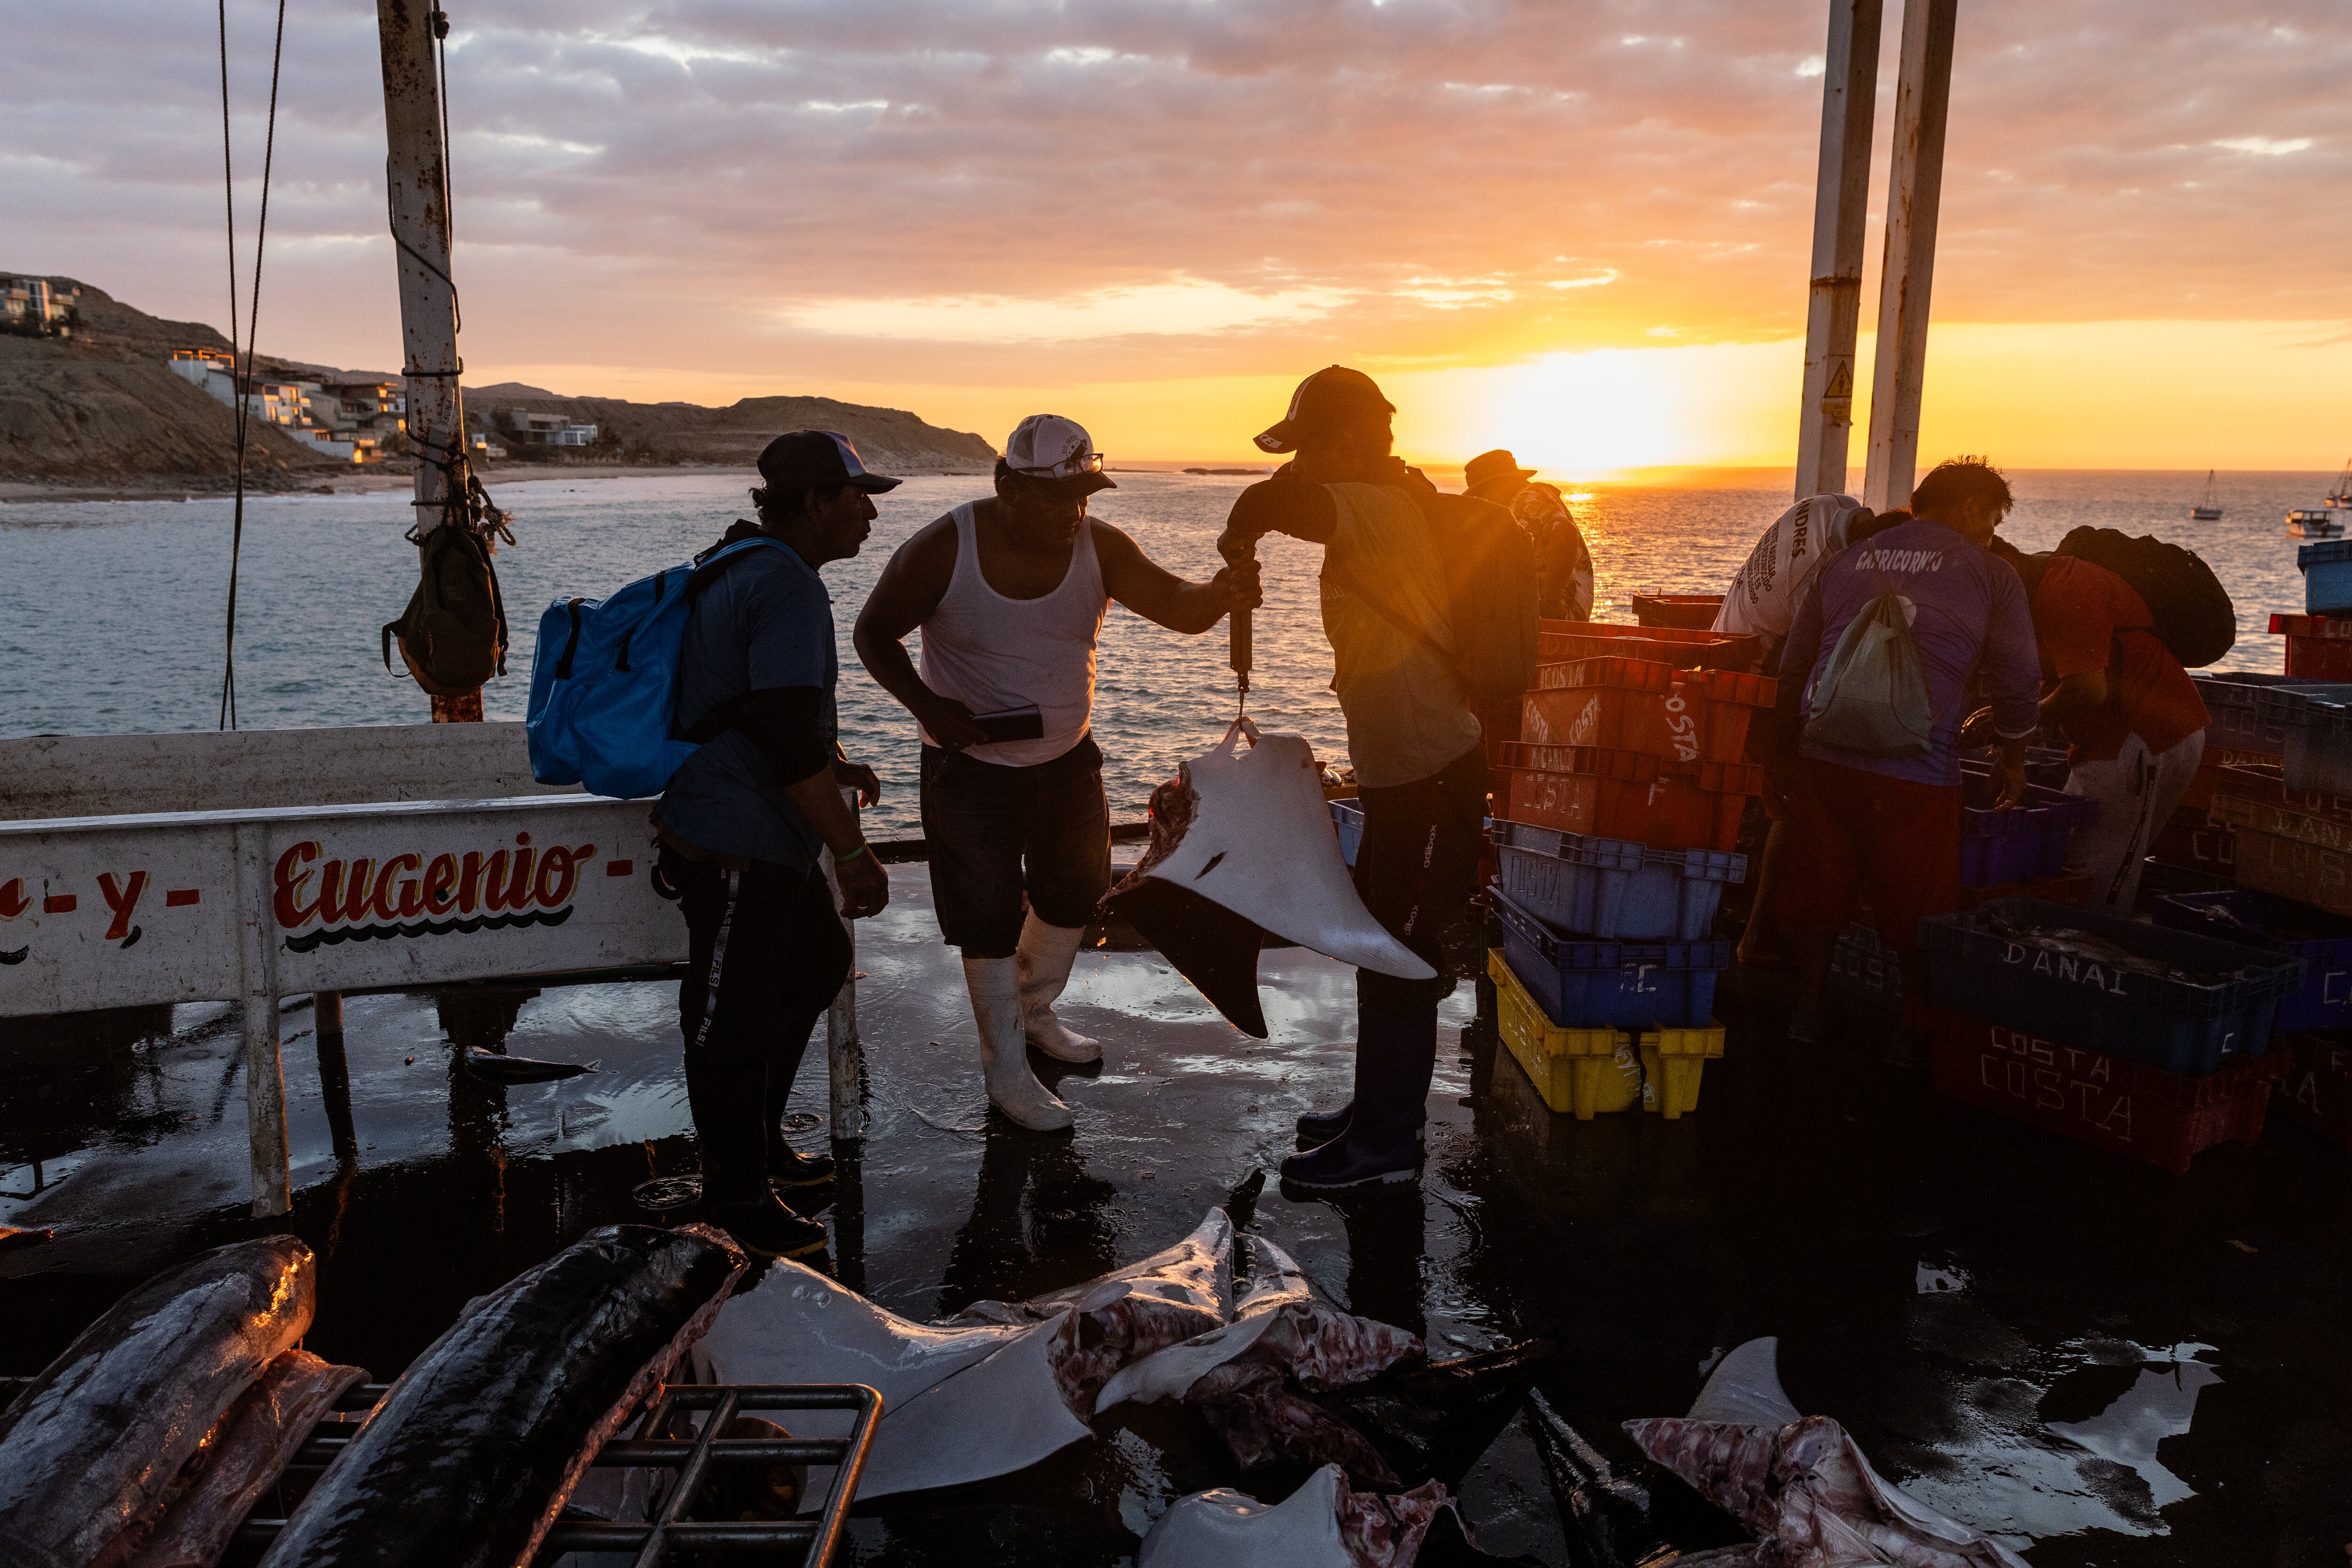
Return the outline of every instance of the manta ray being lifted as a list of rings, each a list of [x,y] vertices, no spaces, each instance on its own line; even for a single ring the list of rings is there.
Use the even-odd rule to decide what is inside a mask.
[[[1160,785],[1150,799],[1151,841],[1148,853],[1106,900],[1236,1027],[1259,1039],[1268,1035],[1257,991],[1257,952],[1270,934],[1348,963],[1403,979],[1430,979],[1434,971],[1379,924],[1356,891],[1319,785],[1320,773],[1307,740],[1297,734],[1264,734],[1245,717],[1236,721],[1215,748],[1181,764],[1178,777]]]

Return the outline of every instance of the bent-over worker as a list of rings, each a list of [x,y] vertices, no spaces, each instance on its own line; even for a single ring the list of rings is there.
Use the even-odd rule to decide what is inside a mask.
[[[1099,1043],[1064,1028],[1052,1005],[1065,990],[1084,931],[1109,884],[1108,816],[1091,721],[1098,633],[1109,600],[1170,629],[1197,635],[1258,600],[1254,569],[1223,568],[1210,583],[1189,583],[1156,564],[1122,531],[1087,516],[1088,497],[1114,485],[1084,427],[1057,415],[1031,415],[1013,432],[996,468],[993,496],[963,504],[916,532],[891,556],[856,625],[855,647],[868,670],[918,721],[921,740],[921,813],[937,914],[944,942],[961,950],[989,1101],[1019,1126],[1042,1132],[1071,1126],[1071,1110],[1034,1075],[1024,1039],[1057,1061],[1099,1060]],[[920,629],[919,671],[902,643]]]
[[[2171,818],[2200,769],[2210,716],[2191,678],[2155,630],[2155,618],[2142,596],[2118,574],[2089,561],[2062,553],[2010,556],[2028,590],[2046,690],[2041,708],[2045,721],[2064,732],[2070,743],[2068,793],[2098,803],[2098,818],[2073,834],[2067,869],[2093,879],[2092,905],[2130,914],[2151,842]]]
[[[1474,894],[1488,785],[1481,728],[1444,654],[1456,647],[1444,551],[1446,540],[1482,520],[1504,521],[1489,501],[1443,492],[1391,455],[1393,407],[1363,373],[1336,365],[1315,373],[1297,387],[1286,417],[1255,438],[1262,450],[1297,454],[1276,476],[1242,491],[1218,545],[1228,562],[1249,563],[1263,534],[1279,531],[1324,546],[1320,604],[1363,815],[1354,882],[1369,911],[1398,940],[1438,971],[1433,980],[1407,981],[1359,968],[1354,1095],[1346,1106],[1298,1119],[1298,1152],[1281,1163],[1282,1179],[1303,1187],[1335,1189],[1415,1177],[1435,1054],[1438,1004],[1454,986],[1444,937]]]
[[[856,554],[877,513],[869,497],[901,482],[866,470],[848,440],[833,432],[798,431],[777,437],[757,460],[764,486],[751,492],[759,521],[738,521],[711,550],[762,536],[781,546],[742,551],[694,582],[679,668],[678,721],[688,738],[706,739],[671,777],[655,811],[662,875],[677,891],[689,932],[690,960],[679,1000],[689,1107],[701,1154],[704,1216],[754,1253],[798,1257],[824,1247],[825,1229],[779,1203],[773,1189],[807,1190],[831,1180],[832,1159],[793,1152],[781,1130],[785,1103],[812,1030],[846,979],[852,951],[841,920],[873,915],[887,904],[888,885],[841,792],[854,785],[870,805],[880,793],[872,769],[842,759],[837,742],[835,629],[820,568]],[[818,856],[833,852],[843,900],[837,914]]]
[[[1594,599],[1595,572],[1588,547],[1559,486],[1535,479],[1538,469],[1520,468],[1510,449],[1494,449],[1472,458],[1464,470],[1466,493],[1507,510],[1535,544],[1540,566],[1539,613],[1545,618],[1589,622]]]

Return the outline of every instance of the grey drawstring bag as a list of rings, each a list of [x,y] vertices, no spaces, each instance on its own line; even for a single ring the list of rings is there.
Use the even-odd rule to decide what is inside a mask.
[[[1900,596],[1888,588],[1881,574],[1880,591],[1841,636],[1814,684],[1803,733],[1806,741],[1861,756],[1888,758],[1923,756],[1931,751],[1935,719],[1921,657]]]

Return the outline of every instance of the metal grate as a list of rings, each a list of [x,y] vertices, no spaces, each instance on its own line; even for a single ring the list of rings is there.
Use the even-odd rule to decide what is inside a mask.
[[[881,1411],[879,1393],[859,1384],[666,1384],[631,1436],[606,1441],[593,1462],[596,1467],[667,1469],[678,1472],[658,1519],[631,1523],[558,1520],[533,1561],[544,1566],[569,1552],[634,1552],[635,1568],[652,1568],[674,1561],[671,1552],[799,1552],[803,1568],[824,1568],[836,1550]],[[687,1518],[713,1468],[781,1464],[832,1468],[823,1508],[815,1518],[770,1521],[707,1521]],[[848,1410],[856,1415],[850,1434],[845,1438],[726,1438],[719,1436],[738,1415],[787,1410]],[[354,1386],[298,1451],[289,1468],[320,1468],[332,1463],[351,1442],[358,1424],[339,1417],[373,1409],[389,1384]],[[257,1552],[269,1546],[287,1521],[249,1517],[236,1532],[231,1552]],[[35,1380],[0,1378],[0,1408]],[[707,1413],[694,1436],[667,1436],[691,1413]]]

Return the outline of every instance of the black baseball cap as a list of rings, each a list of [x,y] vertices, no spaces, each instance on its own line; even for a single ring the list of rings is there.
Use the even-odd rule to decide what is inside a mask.
[[[1383,423],[1396,412],[1371,378],[1359,371],[1335,364],[1315,373],[1297,384],[1285,417],[1255,438],[1255,445],[1266,453],[1282,453],[1295,450],[1302,433]]]
[[[832,431],[803,430],[782,434],[767,445],[757,460],[757,468],[771,488],[787,491],[851,486],[870,494],[888,491],[903,482],[898,479],[867,471],[852,443],[845,436]]]

